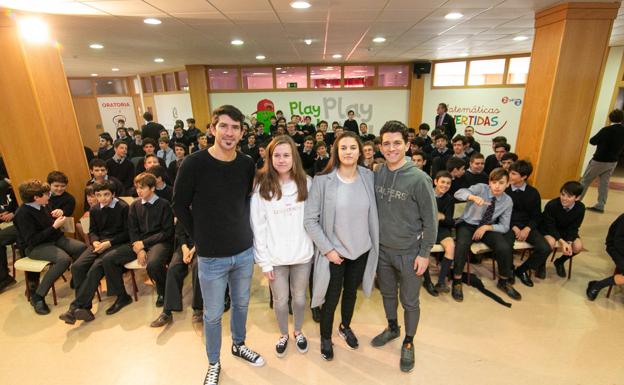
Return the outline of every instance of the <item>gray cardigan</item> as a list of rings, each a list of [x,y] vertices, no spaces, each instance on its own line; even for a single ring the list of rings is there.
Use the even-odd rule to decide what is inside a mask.
[[[315,246],[312,307],[323,305],[330,278],[330,263],[325,254],[335,248],[327,235],[333,232],[335,216],[337,190],[339,181],[336,174],[336,169],[328,174],[315,176],[305,207],[304,226]],[[372,171],[358,165],[358,174],[363,180],[370,203],[368,218],[370,237],[373,245],[368,255],[368,259],[363,278],[363,291],[366,296],[370,296],[372,289],[377,266],[379,251],[379,227],[374,186],[374,175]]]

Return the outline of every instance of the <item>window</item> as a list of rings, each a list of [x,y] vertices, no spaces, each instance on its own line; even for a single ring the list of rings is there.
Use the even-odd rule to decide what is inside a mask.
[[[378,68],[378,87],[407,87],[408,85],[409,65],[380,65]]]
[[[525,84],[527,80],[530,62],[530,57],[517,57],[515,58],[510,58],[508,71],[507,78],[507,84]]]
[[[311,88],[340,88],[341,84],[341,66],[314,66],[310,68],[310,72]]]
[[[187,71],[180,71],[176,73],[177,77],[178,90],[183,91],[188,91],[189,89],[188,79],[188,75]]]
[[[111,94],[119,95],[123,95],[127,94],[126,82],[122,79],[97,79],[95,82],[97,95],[113,95]]]
[[[375,66],[344,66],[344,88],[354,88],[373,87],[375,84]]]
[[[92,79],[69,79],[69,85],[72,96],[92,96],[93,92]]]
[[[154,92],[164,92],[164,88],[163,79],[161,75],[157,75],[152,77],[153,78],[154,86]]]
[[[466,61],[460,61],[456,62],[450,62],[436,63],[434,69],[434,73],[433,86],[463,86],[465,83]]]
[[[250,68],[243,68],[241,72],[243,89],[273,89],[273,69],[270,67],[252,67]]]
[[[208,71],[209,76],[210,90],[236,90],[240,88],[238,80],[238,70],[235,68],[210,68]]]
[[[139,79],[137,77],[133,77],[133,82],[134,94],[139,96],[141,88]]]
[[[141,76],[143,91],[145,93],[152,93],[153,91],[153,87],[151,79],[151,77],[147,76],[143,76],[142,78]]]
[[[175,84],[174,75],[174,73],[167,73],[162,76],[164,76],[166,91],[170,92],[171,91],[177,91]]]
[[[468,85],[482,85],[503,84],[503,77],[506,59],[502,58],[500,59],[476,60],[470,62],[469,71]]]
[[[276,88],[307,88],[307,67],[276,67]]]

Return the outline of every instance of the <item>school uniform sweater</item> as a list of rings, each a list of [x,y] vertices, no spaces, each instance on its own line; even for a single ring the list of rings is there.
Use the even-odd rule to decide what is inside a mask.
[[[63,231],[52,227],[54,220],[51,215],[49,207],[43,206],[38,209],[25,204],[19,207],[14,216],[13,222],[17,229],[18,233],[18,244],[21,250],[25,250],[27,254],[35,247],[41,244],[48,243],[53,243],[63,236]]]
[[[109,159],[106,164],[108,171],[108,175],[116,178],[120,181],[124,188],[122,195],[124,194],[133,187],[133,182],[135,174],[135,169],[133,163],[126,157],[120,163],[114,158]]]
[[[453,218],[454,214],[454,200],[453,196],[447,192],[440,197],[436,196],[436,201],[438,213],[444,214],[445,219],[438,221],[438,227],[445,227],[451,229],[454,227],[455,223]]]
[[[64,216],[72,216],[75,209],[76,204],[75,199],[71,194],[66,191],[62,194],[57,196],[51,193],[48,204],[50,211],[54,211],[56,209],[61,209]]]
[[[579,229],[583,221],[585,212],[585,205],[579,201],[575,202],[573,207],[569,210],[565,210],[558,197],[549,201],[545,206],[542,218],[542,223],[540,227],[542,234],[553,236],[556,240],[563,239],[569,242],[573,241],[579,237]]]
[[[89,210],[90,225],[89,228],[89,239],[92,244],[95,241],[110,241],[112,246],[129,242],[128,223],[129,205],[125,202],[114,197],[114,207],[109,206],[101,207],[99,203]]]
[[[533,230],[537,230],[541,222],[541,198],[538,190],[529,184],[525,184],[524,191],[520,188],[514,190],[513,186],[510,185],[505,192],[513,200],[513,208],[510,223],[510,228],[516,226],[521,229],[527,226]]]
[[[158,198],[153,203],[147,202],[144,205],[141,199],[134,201],[129,210],[128,223],[129,233],[131,242],[142,241],[146,249],[156,244],[164,242],[172,242],[174,235],[174,227],[173,214],[168,201]]]

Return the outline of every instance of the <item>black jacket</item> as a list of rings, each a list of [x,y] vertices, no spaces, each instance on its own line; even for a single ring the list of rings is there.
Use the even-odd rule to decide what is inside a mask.
[[[589,143],[597,146],[596,150],[593,156],[593,160],[601,162],[617,162],[621,153],[624,148],[624,125],[617,123],[603,128],[595,135],[591,138]]]
[[[439,124],[438,120],[439,116],[437,114],[434,119],[434,120],[436,128],[439,126],[443,126],[445,135],[446,135],[449,142],[450,143],[456,132],[455,120],[453,116],[452,116],[447,113],[445,113],[443,118],[442,120],[442,124]]]

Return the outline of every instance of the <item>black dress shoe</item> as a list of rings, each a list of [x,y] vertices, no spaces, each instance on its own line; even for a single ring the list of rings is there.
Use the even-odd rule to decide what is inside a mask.
[[[327,339],[321,338],[321,358],[327,361],[331,361],[332,360],[334,356],[333,349],[333,344],[331,340],[332,339]]]
[[[535,272],[535,277],[541,279],[545,279],[546,277],[546,268],[545,263],[538,267],[538,268]]]
[[[519,278],[520,281],[525,285],[529,287],[533,287],[535,285],[534,284],[529,275],[528,271],[519,272],[517,269],[515,272],[514,270],[514,275]]]
[[[44,299],[39,299],[37,300],[31,302],[31,303],[36,313],[40,315],[46,315],[50,313],[50,310]]]
[[[0,282],[0,292],[4,291],[7,288],[15,284],[16,284],[16,280],[12,277],[11,276],[7,276],[6,278],[1,281]],[[4,247],[2,246],[0,245],[0,247]]]
[[[74,310],[76,309],[72,309],[70,308],[69,310],[63,313],[59,316],[59,319],[63,321],[67,324],[73,325],[76,321],[76,319],[74,315]]]
[[[434,297],[438,297],[440,295],[431,281],[427,281],[422,283],[428,293],[432,296]]]
[[[597,281],[590,281],[586,290],[586,293],[587,297],[590,301],[594,301],[599,293],[601,289],[597,287]]]
[[[107,309],[106,312],[107,315],[111,315],[116,313],[119,311],[124,307],[132,303],[132,299],[130,296],[126,295],[127,296],[122,296],[118,297],[116,301],[114,302],[112,306]]]
[[[159,317],[150,324],[151,327],[156,328],[164,326],[172,322],[173,320],[172,315],[168,314],[167,314],[163,312],[159,316]]]
[[[452,297],[455,301],[460,302],[464,301],[463,300],[463,295],[462,284],[460,283],[456,284],[453,284],[452,287]]]
[[[511,298],[518,301],[521,300],[521,294],[517,291],[514,288],[509,282],[501,280],[499,280],[497,284],[498,288],[503,291]]]
[[[320,323],[321,319],[321,311],[319,307],[313,307],[315,308],[311,308],[312,316],[314,322],[319,323]]]
[[[164,296],[162,295],[158,295],[157,298],[155,305],[158,309],[158,307],[163,307],[164,305]]]
[[[564,278],[567,276],[564,264],[564,262],[561,262],[560,259],[558,259],[554,261],[554,265],[558,276]]]
[[[94,320],[95,318],[94,314],[92,313],[90,309],[80,308],[79,308],[74,311],[75,318],[78,320],[81,320],[86,322],[90,322]]]

